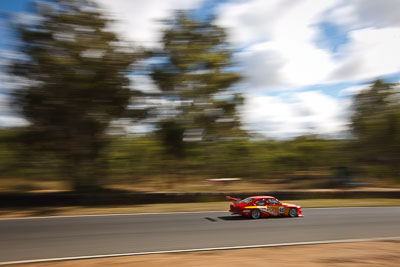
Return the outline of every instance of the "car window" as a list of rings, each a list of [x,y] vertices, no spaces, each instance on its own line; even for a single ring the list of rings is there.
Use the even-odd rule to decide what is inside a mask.
[[[241,199],[240,203],[249,204],[250,203],[255,199],[251,198],[247,198],[242,200]]]
[[[255,202],[256,205],[261,205],[259,206],[264,205],[265,207],[266,203],[265,199],[260,199]]]
[[[268,199],[268,204],[271,205],[279,205],[280,204],[279,201],[278,201],[275,199]]]

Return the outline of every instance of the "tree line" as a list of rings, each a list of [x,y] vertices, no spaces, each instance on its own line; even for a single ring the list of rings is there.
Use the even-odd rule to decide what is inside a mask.
[[[30,124],[25,127],[0,131],[0,170],[3,176],[52,176],[70,182],[72,189],[79,191],[98,190],[109,181],[144,179],[153,175],[172,174],[178,177],[201,175],[216,177],[237,177],[267,179],[275,175],[289,175],[300,171],[327,170],[336,166],[357,166],[368,174],[390,179],[399,177],[399,140],[400,110],[398,92],[394,84],[377,81],[354,98],[354,110],[351,120],[352,138],[336,140],[307,136],[285,141],[262,140],[254,141],[251,134],[242,129],[238,109],[243,102],[243,96],[234,86],[242,79],[235,67],[224,29],[214,24],[211,19],[197,20],[181,10],[167,23],[161,43],[161,49],[151,51],[128,44],[107,28],[111,22],[93,2],[88,0],[56,0],[35,3],[36,20],[14,25],[21,41],[18,49],[22,56],[9,66],[9,73],[24,82],[13,92],[13,106]],[[131,83],[129,77],[139,71],[136,66],[150,58],[154,63],[149,65],[148,73],[158,88],[157,92],[147,92]],[[153,125],[154,130],[143,136],[135,136],[119,133],[115,128],[122,119],[130,124],[145,123]]]

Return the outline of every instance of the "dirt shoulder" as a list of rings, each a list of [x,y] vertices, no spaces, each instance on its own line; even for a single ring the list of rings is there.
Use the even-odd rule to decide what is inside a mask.
[[[84,266],[88,267],[95,266],[136,266],[157,267],[161,266],[188,267],[196,266],[197,267],[205,266],[209,267],[228,266],[234,267],[251,266],[255,267],[262,266],[291,266],[308,267],[333,266],[337,267],[380,266],[400,266],[400,240],[388,240],[385,241],[343,243],[316,245],[308,245],[277,247],[249,249],[182,253],[158,254],[84,260],[78,260],[29,264],[13,265],[14,266],[37,267],[75,267]]]

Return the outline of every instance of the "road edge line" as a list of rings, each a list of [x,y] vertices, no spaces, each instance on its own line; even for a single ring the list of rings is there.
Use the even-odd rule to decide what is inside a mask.
[[[113,213],[107,214],[88,214],[76,215],[44,216],[34,216],[20,217],[16,217],[0,218],[0,221],[5,220],[17,220],[38,219],[48,219],[63,218],[67,218],[88,217],[102,217],[117,216],[146,215],[153,215],[174,214],[183,214],[208,213],[229,212],[226,210],[222,210],[224,211],[195,211],[167,212],[163,212],[141,213],[121,213],[111,214]]]
[[[113,254],[93,255],[70,257],[50,258],[40,259],[26,260],[16,261],[0,262],[0,265],[8,265],[21,264],[38,263],[47,262],[64,261],[79,260],[92,259],[105,258],[118,257],[137,256],[141,255],[164,254],[177,253],[209,251],[222,250],[246,249],[257,248],[280,247],[289,246],[313,245],[326,244],[344,243],[361,242],[381,241],[390,240],[400,240],[400,236],[395,236],[391,237],[368,238],[356,239],[345,239],[335,240],[313,241],[298,242],[282,243],[273,244],[253,245],[239,246],[219,247],[209,248],[187,249],[176,250],[156,251],[144,252],[122,253]]]

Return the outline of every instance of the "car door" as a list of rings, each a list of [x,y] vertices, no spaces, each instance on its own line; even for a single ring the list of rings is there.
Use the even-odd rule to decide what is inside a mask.
[[[283,216],[285,213],[285,209],[283,205],[276,199],[275,198],[271,198],[269,199],[268,200],[268,209],[272,212],[270,213],[274,215],[272,216]]]
[[[264,216],[272,216],[270,210],[268,208],[268,203],[266,199],[259,199],[255,201],[254,204],[260,211],[263,215]]]

